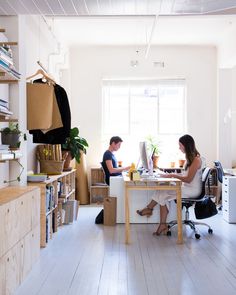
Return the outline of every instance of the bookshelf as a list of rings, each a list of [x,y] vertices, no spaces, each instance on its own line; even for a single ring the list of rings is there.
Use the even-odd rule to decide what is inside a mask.
[[[24,105],[25,98],[22,81],[20,81],[20,73],[14,69],[19,67],[19,60],[22,56],[18,47],[18,42],[12,41],[13,40],[8,41],[8,37],[11,39],[20,39],[16,29],[14,33],[10,28],[18,25],[17,21],[10,20],[5,22],[6,29],[9,25],[9,35],[5,28],[0,28],[0,82],[1,92],[0,129],[7,127],[7,124],[11,122],[19,122],[23,110],[22,105]],[[20,165],[24,165],[25,169],[27,164],[26,158],[27,156],[25,144],[21,144],[21,150],[16,150],[7,152],[0,150],[0,168],[2,177],[0,177],[0,189],[10,185],[18,185],[19,181],[18,177],[21,173],[21,169]],[[26,184],[26,168],[25,170],[20,180],[20,184]],[[25,130],[24,121],[21,117],[21,130]]]
[[[40,188],[40,245],[42,247],[46,247],[48,242],[52,239],[54,233],[58,232],[58,226],[61,226],[63,223],[63,211],[65,206],[69,200],[75,200],[75,169],[58,175],[50,176],[46,181],[42,182],[28,182],[28,186],[36,186]]]

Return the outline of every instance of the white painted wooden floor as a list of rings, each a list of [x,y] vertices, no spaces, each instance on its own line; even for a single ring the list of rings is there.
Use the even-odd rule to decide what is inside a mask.
[[[236,225],[226,223],[222,218],[221,213],[205,221],[212,225],[214,231],[213,235],[209,235],[203,226],[200,230],[202,236],[201,240],[196,240],[190,229],[184,230],[184,245],[176,245],[176,229],[172,230],[172,236],[153,237],[152,233],[157,225],[136,224],[131,226],[132,234],[132,244],[127,247],[124,243],[124,225],[118,225],[114,227],[106,227],[94,224],[94,220],[101,208],[97,207],[80,206],[78,221],[73,224],[61,227],[50,242],[47,248],[41,250],[41,258],[16,293],[16,295],[92,295],[96,294],[103,295],[127,295],[164,294],[177,295],[204,295],[219,294],[230,295],[236,294]]]

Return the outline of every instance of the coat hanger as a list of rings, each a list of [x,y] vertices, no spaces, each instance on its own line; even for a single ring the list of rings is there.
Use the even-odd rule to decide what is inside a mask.
[[[38,75],[42,75],[44,79],[45,79],[49,82],[53,84],[56,84],[55,80],[46,73],[42,69],[38,69],[34,74],[26,78],[26,80],[30,80]]]

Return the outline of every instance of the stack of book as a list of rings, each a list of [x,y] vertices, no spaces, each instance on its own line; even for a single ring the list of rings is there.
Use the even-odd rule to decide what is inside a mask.
[[[17,72],[14,66],[12,53],[11,49],[9,45],[4,45],[0,46],[0,67],[1,67],[9,72],[15,77],[18,79],[20,79],[20,75],[22,75],[18,72]]]
[[[8,102],[2,99],[0,99],[0,113],[1,113],[5,115],[11,115],[14,113],[10,111],[8,107]]]

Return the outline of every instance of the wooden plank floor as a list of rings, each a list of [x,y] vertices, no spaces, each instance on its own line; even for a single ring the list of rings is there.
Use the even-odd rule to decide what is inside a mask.
[[[24,282],[17,291],[15,295],[92,295],[96,294],[103,295],[143,295],[148,294],[189,295],[222,294],[227,295],[236,294],[236,224],[229,224],[223,221],[221,213],[205,221],[212,225],[214,231],[213,235],[208,235],[206,227],[199,227],[202,236],[201,240],[196,240],[190,229],[184,229],[184,245],[176,245],[177,234],[176,229],[172,229],[172,236],[153,237],[152,233],[157,226],[153,224],[139,224],[131,225],[131,232],[132,244],[128,246],[124,244],[124,225],[117,225],[113,227],[106,227],[102,225],[95,225],[94,220],[101,208],[97,207],[80,206],[78,221],[73,224],[61,227],[45,249],[42,249],[40,259]]]

